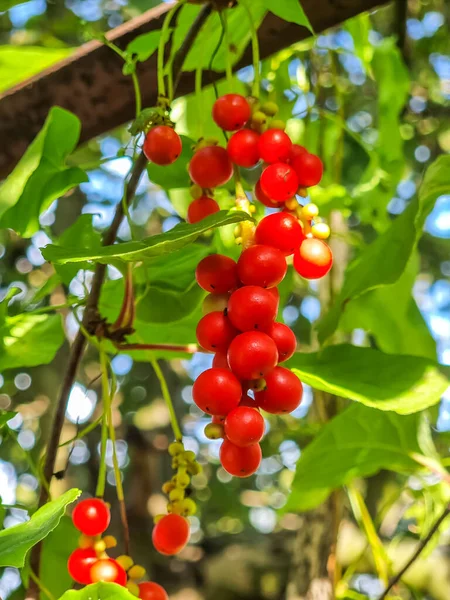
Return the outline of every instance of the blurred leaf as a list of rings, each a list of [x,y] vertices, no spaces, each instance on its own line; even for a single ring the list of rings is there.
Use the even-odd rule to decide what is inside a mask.
[[[263,3],[266,8],[277,16],[286,21],[295,23],[306,27],[313,35],[314,33],[313,28],[300,3],[292,0],[263,0]]]
[[[78,167],[68,168],[65,164],[66,158],[74,149],[78,142],[80,130],[80,121],[75,115],[59,107],[53,107],[50,111],[44,126],[28,148],[16,167],[0,188],[0,227],[11,228],[24,237],[29,237],[39,230],[39,215],[47,209],[54,200],[62,196],[69,190],[87,179],[86,174]]]
[[[80,533],[73,524],[71,518],[67,516],[63,516],[59,524],[48,536],[43,543],[42,558],[40,573],[40,579],[47,589],[57,598],[72,586],[73,581],[67,570],[67,561],[71,553],[78,545]],[[48,600],[46,595],[41,592],[41,600]]]
[[[424,358],[412,356],[386,354],[374,349],[343,344],[329,347],[318,353],[297,353],[287,364],[301,380],[316,389],[331,393],[385,411],[394,411],[401,414],[412,414],[438,403],[449,382],[440,372],[436,363]]]
[[[26,46],[5,46],[0,46],[0,93],[33,76],[55,63],[69,55],[73,52],[73,48],[50,48]],[[13,5],[22,3],[24,0],[6,0],[7,4]],[[1,7],[0,10],[7,10],[10,6],[6,8]]]
[[[413,254],[404,272],[397,281],[392,285],[377,288],[357,298],[347,305],[340,323],[340,330],[349,332],[359,328],[363,329],[374,336],[378,348],[389,354],[401,354],[425,357],[437,361],[436,344],[418,307],[412,295],[412,290],[419,268],[418,254]]]
[[[425,418],[423,414],[403,416],[393,413],[385,412],[359,404],[350,406],[324,426],[319,434],[302,452],[298,461],[291,494],[283,511],[301,511],[310,510],[324,501],[332,490],[350,483],[354,478],[371,476],[381,469],[402,472],[413,472],[417,467],[416,463],[409,455],[414,452],[421,453],[418,437],[419,431],[423,426]]]
[[[0,566],[8,566],[20,568],[24,566],[26,554],[32,547],[45,538],[57,527],[65,511],[67,505],[75,501],[82,492],[76,489],[71,489],[57,499],[49,502],[41,508],[33,515],[29,521],[14,526],[0,532]]]
[[[375,288],[393,284],[398,280],[404,271],[421,235],[425,220],[432,208],[437,197],[447,192],[450,187],[450,156],[441,156],[427,169],[417,197],[413,200],[402,214],[394,221],[386,232],[381,235],[360,254],[358,258],[351,263],[347,269],[344,283],[340,293],[331,308],[319,322],[318,326],[319,338],[321,344],[332,335],[338,326],[341,315],[348,302]]]
[[[136,55],[138,60],[142,62],[145,61],[157,50],[161,34],[161,30],[156,30],[135,37],[128,45],[126,49],[127,54],[132,55]]]
[[[13,317],[8,317],[0,330],[0,371],[7,369],[29,366],[39,366],[51,362],[64,339],[61,316],[45,314],[37,315],[23,313]]]
[[[21,292],[20,288],[12,286],[7,291],[3,298],[0,302],[0,327],[4,324],[7,316],[9,301]]]
[[[14,418],[14,417],[17,413],[13,411],[9,411],[1,410],[0,413],[0,429],[5,426],[10,419]]]
[[[114,583],[98,583],[89,585],[80,590],[69,590],[61,596],[59,600],[133,600],[136,598],[127,589]]]
[[[140,241],[128,242],[108,247],[103,247],[97,252],[81,250],[77,248],[63,248],[53,245],[46,246],[42,251],[46,260],[58,264],[78,263],[88,261],[107,263],[114,261],[134,262],[172,253],[195,241],[200,235],[214,228],[251,219],[248,214],[237,211],[220,211],[195,224],[181,223],[166,233],[158,234]]]
[[[190,178],[187,169],[188,165],[193,154],[192,148],[194,144],[193,140],[185,136],[181,135],[182,145],[182,151],[179,157],[173,164],[166,166],[160,166],[153,163],[149,163],[147,169],[150,181],[166,190],[170,190],[176,188],[185,188],[190,186]]]
[[[345,22],[344,27],[351,35],[353,39],[354,49],[355,54],[361,61],[367,73],[369,69],[375,47],[370,43],[369,36],[371,25],[370,15],[367,13],[363,13]]]

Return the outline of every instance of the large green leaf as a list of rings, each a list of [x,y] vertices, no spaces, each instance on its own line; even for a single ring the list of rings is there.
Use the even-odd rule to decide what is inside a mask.
[[[149,179],[155,184],[160,186],[166,190],[178,188],[184,188],[189,186],[190,180],[187,169],[188,164],[193,154],[193,141],[187,137],[182,135],[181,137],[182,143],[182,153],[172,165],[164,166],[160,166],[150,162],[147,168]]]
[[[297,354],[287,363],[302,381],[317,389],[350,399],[384,411],[394,411],[401,414],[415,413],[438,403],[449,382],[441,373],[436,363],[425,358],[414,356],[384,354],[378,350],[343,344],[329,347],[319,353]]]
[[[325,425],[319,434],[302,452],[298,462],[290,496],[284,510],[295,511],[302,511],[311,509],[323,502],[332,490],[350,483],[355,477],[364,477],[374,474],[382,469],[404,472],[411,472],[417,469],[417,463],[410,457],[412,453],[423,453],[419,439],[426,438],[425,442],[428,447],[429,436],[423,414],[403,416],[378,410],[361,405],[352,405]]]
[[[191,285],[182,291],[169,289],[166,285],[150,285],[147,292],[140,300],[136,307],[136,314],[137,318],[144,322],[163,323],[178,321],[191,313],[199,304],[205,295],[204,291],[200,288],[194,278]]]
[[[263,3],[266,8],[277,16],[284,20],[306,27],[310,32],[314,34],[313,28],[300,3],[296,0],[263,0]]]
[[[0,532],[0,566],[8,566],[20,568],[24,566],[26,554],[32,547],[45,538],[57,527],[65,511],[67,505],[75,501],[81,493],[81,490],[73,489],[68,491],[54,501],[49,502],[41,508],[33,515],[29,521],[9,528]]]
[[[149,259],[174,252],[193,242],[202,234],[214,228],[236,223],[251,219],[248,214],[237,211],[220,211],[195,224],[181,223],[166,233],[158,234],[140,241],[135,241],[102,248],[97,251],[79,249],[75,247],[69,248],[64,248],[53,245],[46,246],[42,252],[46,260],[58,264],[78,263],[88,261],[106,263],[115,261],[132,262]]]
[[[82,182],[87,181],[87,175],[77,167],[67,167],[65,163],[67,157],[75,148],[78,142],[80,131],[80,121],[75,115],[59,107],[53,106],[42,129],[33,141],[16,167],[0,188],[0,227],[13,229],[22,236],[29,237],[39,229],[39,215],[47,209],[54,200],[62,196],[69,190]]]
[[[80,533],[73,524],[71,518],[67,516],[63,516],[58,526],[48,536],[43,543],[42,557],[40,573],[40,578],[46,589],[52,593],[55,598],[57,598],[73,585],[72,579],[67,570],[67,561],[72,551],[77,547]],[[45,594],[41,592],[41,600],[48,600]]]
[[[113,583],[98,583],[96,584],[89,585],[80,590],[70,590],[64,593],[58,600],[135,600],[135,597],[125,588]]]
[[[46,314],[36,315],[23,313],[13,317],[7,317],[4,325],[0,329],[0,338],[2,342],[0,346],[0,371],[13,368],[37,366],[51,362],[64,339],[64,335],[60,316]]]
[[[50,48],[27,46],[5,46],[0,46],[0,92],[4,91],[34,75],[69,55],[74,50],[70,48]],[[6,0],[7,7],[3,8],[3,0],[0,4],[0,10],[5,10],[10,6],[21,3],[22,0]]]
[[[337,327],[343,311],[349,302],[367,292],[376,288],[393,284],[398,280],[404,271],[421,235],[425,219],[432,209],[437,197],[447,192],[450,188],[450,156],[440,156],[427,170],[417,197],[411,202],[407,208],[392,224],[386,232],[381,235],[361,253],[359,257],[351,263],[347,269],[344,283],[341,291],[333,305],[318,324],[319,338],[322,343],[333,334]]]
[[[138,61],[145,61],[157,50],[161,34],[161,30],[156,30],[135,37],[128,45],[126,50],[127,54],[136,56]]]

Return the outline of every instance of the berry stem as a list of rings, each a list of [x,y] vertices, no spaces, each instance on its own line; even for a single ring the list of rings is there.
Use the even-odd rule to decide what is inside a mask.
[[[219,15],[224,33],[225,49],[225,59],[226,77],[228,88],[231,93],[232,90],[232,78],[233,78],[231,57],[230,50],[230,43],[228,23],[227,12],[228,11],[224,10],[219,12]]]
[[[177,441],[182,441],[182,434],[180,429],[175,411],[168,387],[167,382],[161,369],[157,361],[152,354],[149,357],[151,364],[160,383],[162,394],[168,408],[172,427],[176,442]]]
[[[32,569],[29,569],[29,576],[34,582],[42,593],[47,597],[47,600],[56,600],[55,597],[42,582]]]
[[[252,45],[253,60],[254,74],[254,79],[253,83],[252,94],[255,98],[259,98],[260,86],[260,56],[259,43],[256,29],[253,22],[253,18],[250,10],[246,0],[238,0],[238,4],[242,5],[248,17],[250,31],[251,35]]]
[[[202,138],[204,134],[204,119],[201,117],[204,113],[204,100],[202,86],[202,80],[203,70],[202,63],[203,62],[199,61],[195,73],[195,94],[197,102],[198,112],[200,116],[199,122],[199,128],[198,132],[199,134],[199,138]]]
[[[100,362],[101,370],[102,392],[103,409],[102,418],[100,453],[100,461],[98,478],[96,490],[96,497],[103,498],[105,492],[106,478],[106,456],[108,436],[108,422],[109,400],[109,388],[106,361],[106,354],[102,347],[100,350]]]
[[[158,96],[163,98],[166,97],[166,91],[164,71],[164,56],[165,46],[169,38],[170,32],[170,24],[173,17],[181,7],[182,2],[177,2],[166,15],[163,24],[159,41],[157,60],[157,70],[158,92]]]
[[[198,351],[198,347],[196,344],[180,345],[161,344],[129,343],[124,344],[115,344],[116,348],[121,351],[146,350],[154,351],[157,350],[168,351],[183,352],[193,354]]]

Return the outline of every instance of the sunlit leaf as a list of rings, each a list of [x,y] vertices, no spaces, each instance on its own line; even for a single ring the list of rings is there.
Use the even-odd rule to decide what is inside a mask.
[[[266,8],[277,16],[286,21],[298,24],[304,26],[312,33],[314,33],[312,26],[300,3],[296,0],[295,1],[289,0],[263,0],[263,3]]]
[[[125,588],[113,583],[98,583],[96,584],[89,585],[80,590],[70,590],[64,593],[58,600],[135,600],[135,597]]]
[[[157,50],[161,34],[161,30],[156,30],[135,37],[128,45],[126,50],[127,54],[136,56],[139,61],[145,61]]]

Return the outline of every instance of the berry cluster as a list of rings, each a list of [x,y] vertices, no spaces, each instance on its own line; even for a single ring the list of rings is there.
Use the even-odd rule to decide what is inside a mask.
[[[117,545],[116,539],[112,536],[101,537],[108,527],[111,519],[109,506],[102,499],[96,498],[81,500],[76,506],[72,514],[73,525],[82,533],[79,542],[79,547],[72,552],[68,560],[68,570],[71,577],[78,583],[85,585],[98,582],[112,582],[127,588],[134,595],[143,600],[168,600],[168,595],[160,585],[154,582],[138,582],[145,576],[145,569],[139,565],[135,565],[130,556],[122,555],[115,559],[108,556],[106,550]]]

